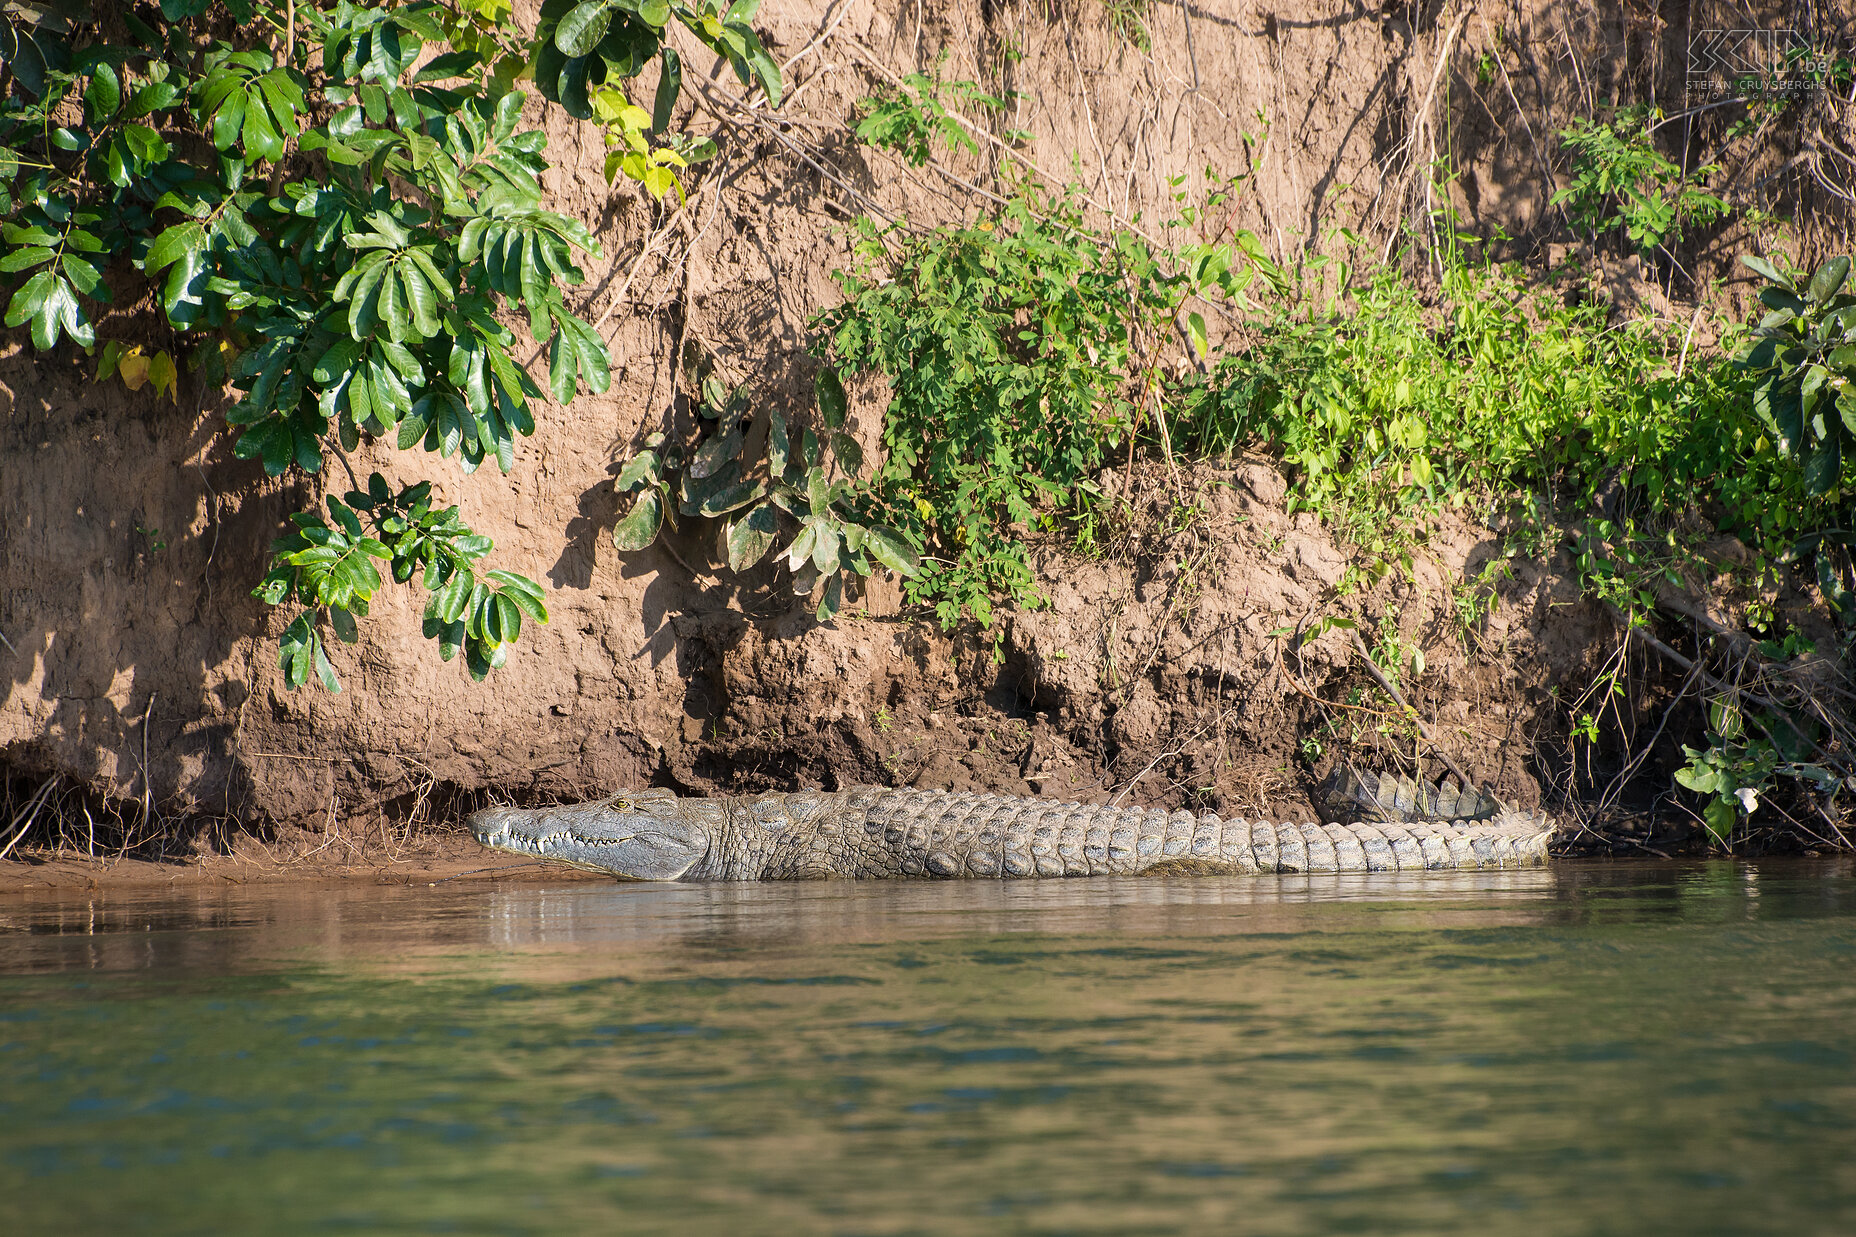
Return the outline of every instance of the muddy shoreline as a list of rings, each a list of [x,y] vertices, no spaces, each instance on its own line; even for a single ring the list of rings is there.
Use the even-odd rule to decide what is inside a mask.
[[[249,834],[240,834],[227,852],[190,855],[157,860],[130,856],[94,858],[67,850],[29,851],[0,862],[0,898],[30,897],[42,893],[190,890],[257,885],[310,886],[328,884],[397,886],[478,883],[494,885],[610,881],[609,877],[560,864],[523,861],[485,849],[467,836],[437,834],[390,847],[350,843],[321,849],[271,844]]]

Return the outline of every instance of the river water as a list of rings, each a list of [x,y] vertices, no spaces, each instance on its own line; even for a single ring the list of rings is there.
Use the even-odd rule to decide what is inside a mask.
[[[1561,864],[1547,871],[1222,879],[760,885],[322,886],[0,901],[0,1233],[1214,1233],[1856,1233],[1856,874],[1846,864]]]

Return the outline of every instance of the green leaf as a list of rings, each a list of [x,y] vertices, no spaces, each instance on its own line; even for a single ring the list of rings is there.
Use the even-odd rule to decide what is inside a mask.
[[[919,553],[902,534],[891,528],[881,525],[873,525],[866,530],[865,543],[874,557],[885,566],[905,577],[914,577],[920,570]]]
[[[1835,486],[1840,474],[1841,462],[1838,438],[1830,437],[1819,444],[1818,448],[1806,457],[1803,473],[1803,478],[1808,492],[1813,495],[1823,495]]]
[[[1775,266],[1765,258],[1754,255],[1741,255],[1740,262],[1778,286],[1790,290],[1794,288],[1792,282]]]
[[[87,319],[83,317],[68,280],[50,270],[40,270],[20,287],[10,302],[5,319],[5,326],[17,327],[31,320],[31,335],[35,348],[40,351],[49,350],[57,341],[60,329],[77,343],[86,347],[94,344],[94,334]]]
[[[656,539],[663,520],[661,492],[655,488],[645,490],[635,502],[630,512],[616,523],[613,532],[614,544],[622,551],[635,551],[644,549]]]
[[[1823,264],[1811,280],[1808,289],[1808,298],[1814,304],[1821,305],[1839,292],[1847,279],[1851,268],[1851,259],[1847,256],[1840,256]]]
[[[687,465],[687,475],[696,479],[706,479],[719,473],[725,464],[734,459],[740,454],[744,443],[744,433],[738,424],[725,433],[707,439],[695,453]]]
[[[13,273],[29,269],[51,261],[57,253],[54,249],[43,246],[29,246],[12,250],[0,258],[0,272]]]
[[[623,494],[643,484],[657,484],[661,479],[661,461],[656,451],[644,450],[631,458],[625,465],[615,480],[614,485],[616,493]]]
[[[406,337],[408,320],[402,282],[399,276],[398,264],[391,264],[386,270],[380,282],[380,292],[375,310],[387,328],[390,338],[398,342]]]
[[[532,620],[543,623],[548,621],[547,611],[542,601],[542,593],[539,585],[515,573],[497,570],[487,573],[488,577],[505,585],[500,595],[506,597],[525,615]]]
[[[741,482],[721,489],[704,497],[697,507],[697,513],[707,517],[714,517],[726,514],[764,497],[766,493],[764,484],[757,482]]]
[[[91,122],[95,123],[113,116],[121,105],[121,85],[115,69],[107,62],[99,62],[91,69],[92,77],[84,95]]]
[[[836,371],[829,367],[820,367],[815,379],[815,390],[820,409],[827,426],[832,429],[839,429],[843,424],[848,408],[848,401],[843,385]]]
[[[237,144],[244,124],[247,105],[247,94],[242,87],[233,90],[226,95],[223,102],[212,114],[211,136],[214,146],[221,151],[228,152]]]
[[[769,107],[778,109],[783,96],[783,85],[778,65],[767,52],[758,37],[751,29],[741,27],[744,31],[748,50],[745,59],[753,77],[758,81],[767,95]]]
[[[105,301],[110,300],[110,288],[101,282],[101,271],[97,266],[70,252],[61,255],[60,263],[67,277],[80,293],[94,300]]]
[[[1209,347],[1206,326],[1202,315],[1197,312],[1189,312],[1186,319],[1188,336],[1195,351],[1203,359],[1209,355]]]
[[[150,245],[144,258],[144,269],[150,276],[184,257],[188,252],[202,249],[209,243],[206,228],[199,222],[190,220],[166,228]]]
[[[682,78],[682,69],[680,57],[674,49],[667,45],[662,48],[660,78],[655,94],[651,132],[660,134],[666,131],[673,116]]]
[[[554,45],[565,57],[576,58],[589,55],[604,37],[611,21],[614,5],[608,0],[584,0],[561,19],[554,32]]]
[[[844,432],[833,432],[829,437],[828,441],[844,472],[853,477],[861,473],[864,459],[862,448],[854,438]]]
[[[506,591],[497,591],[492,597],[498,630],[499,643],[513,642],[519,635],[523,613],[511,593]]]
[[[173,83],[166,81],[146,83],[138,89],[130,101],[126,114],[128,118],[135,119],[172,106],[179,100],[179,90]]]
[[[246,162],[251,163],[261,159],[275,162],[283,157],[286,141],[260,98],[253,97],[245,108],[243,135]]]
[[[769,503],[762,503],[732,523],[727,531],[726,544],[729,564],[732,570],[741,573],[763,560],[774,543],[778,528],[778,511]]]
[[[769,409],[769,433],[767,447],[770,475],[776,482],[784,479],[790,463],[790,442],[784,418],[777,409]]]
[[[789,545],[786,552],[788,565],[794,571],[800,570],[802,565],[809,564],[819,539],[817,521],[807,520],[802,525],[800,532]]]
[[[820,604],[815,613],[816,620],[823,623],[835,616],[841,607],[843,596],[843,575],[835,572],[829,576]]]
[[[822,573],[833,572],[838,568],[841,538],[834,520],[816,519],[816,535],[812,551],[812,562],[815,568]]]
[[[319,637],[314,637],[312,645],[315,671],[324,688],[332,693],[339,693],[342,689],[333,667],[327,656],[324,644]]]
[[[186,250],[169,268],[163,287],[162,302],[169,319],[177,325],[186,326],[195,320],[204,306],[201,297],[203,289],[195,286],[204,282],[200,277],[206,272],[208,253],[204,247]]]
[[[475,51],[455,50],[433,58],[409,79],[415,84],[467,76],[483,61]]]
[[[1724,846],[1728,844],[1734,827],[1738,818],[1738,812],[1734,805],[1724,800],[1716,798],[1704,807],[1702,815],[1707,829],[1717,843]]]

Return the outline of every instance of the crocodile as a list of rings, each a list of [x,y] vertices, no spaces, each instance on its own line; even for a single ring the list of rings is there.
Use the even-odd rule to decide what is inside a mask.
[[[1315,804],[1317,812],[1330,823],[1348,823],[1374,819],[1401,822],[1417,820],[1441,820],[1459,823],[1492,820],[1515,812],[1507,804],[1471,786],[1460,786],[1450,777],[1437,787],[1404,775],[1377,775],[1342,765],[1322,785]]]
[[[1223,820],[1209,813],[1108,807],[992,794],[855,787],[837,792],[804,792],[741,797],[681,798],[666,790],[627,791],[596,802],[534,809],[490,808],[472,814],[469,823],[479,841],[495,849],[558,861],[632,880],[687,881],[925,878],[1046,878],[1103,875],[1211,875],[1534,866],[1545,862],[1553,827],[1545,817],[1504,809],[1479,820],[1415,819],[1296,824]]]

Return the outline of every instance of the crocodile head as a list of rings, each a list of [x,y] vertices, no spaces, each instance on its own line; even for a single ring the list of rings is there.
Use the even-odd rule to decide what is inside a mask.
[[[538,809],[490,808],[474,813],[468,821],[478,840],[491,848],[573,864],[633,880],[677,880],[707,855],[711,840],[708,827],[680,809],[679,801],[667,791],[628,792],[594,803]]]

